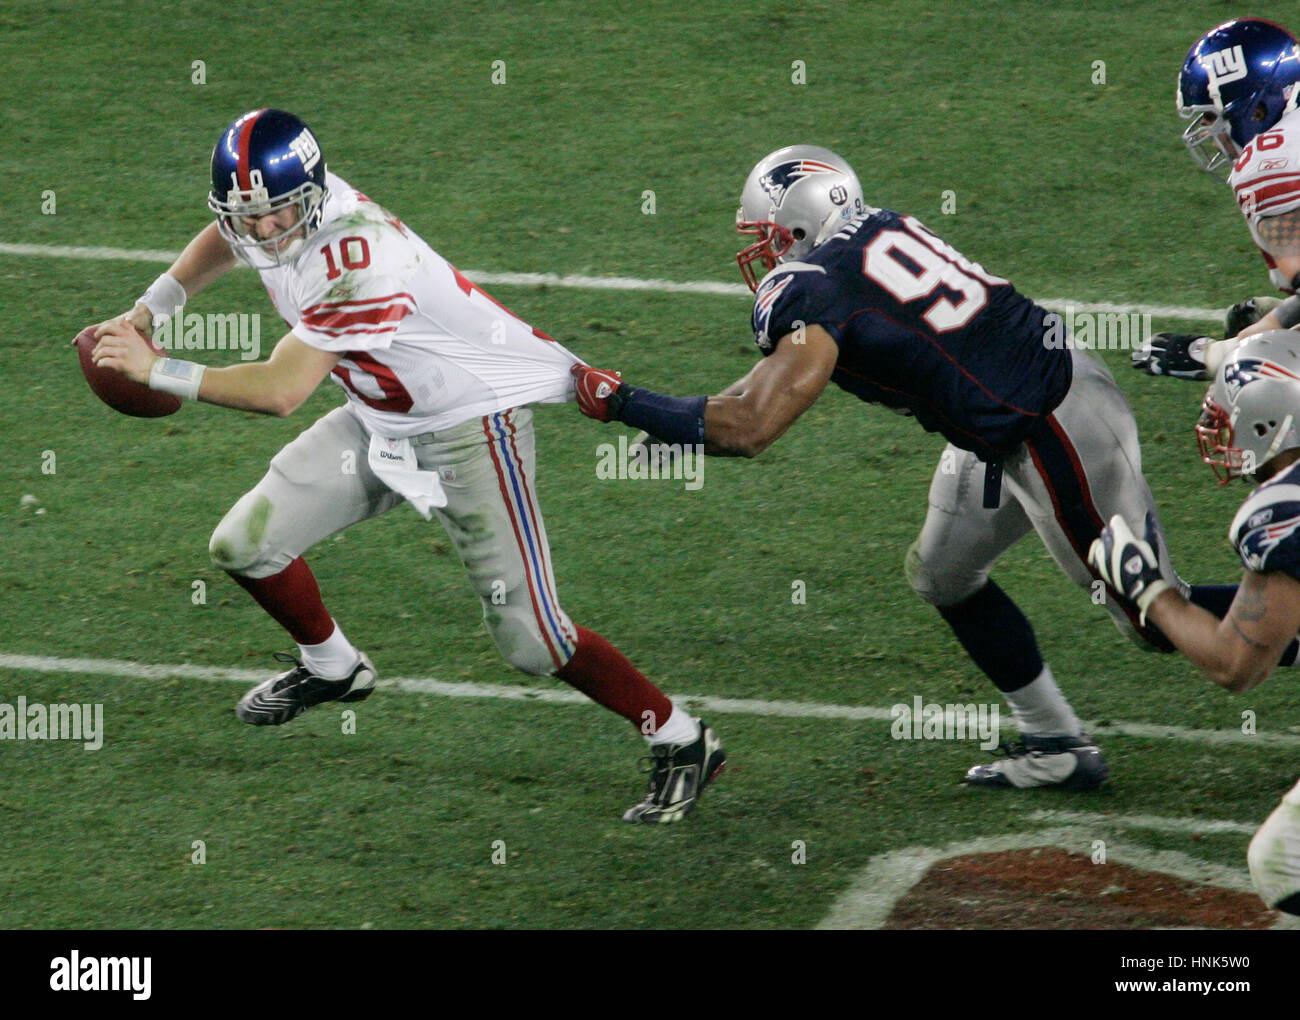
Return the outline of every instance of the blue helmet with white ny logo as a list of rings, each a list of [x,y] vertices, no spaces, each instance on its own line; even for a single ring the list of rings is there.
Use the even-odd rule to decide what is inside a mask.
[[[211,165],[212,187],[207,204],[216,215],[220,232],[243,262],[256,266],[254,252],[267,257],[271,266],[294,259],[312,233],[320,226],[326,195],[326,167],[317,139],[304,122],[292,114],[276,109],[260,109],[242,115],[225,130],[213,150]],[[269,237],[262,237],[254,225],[257,218],[291,207],[298,211],[295,221]]]
[[[1263,19],[1245,18],[1229,21],[1204,34],[1189,51],[1179,74],[1177,104],[1181,117],[1192,121],[1183,133],[1183,141],[1201,168],[1225,178],[1234,160],[1256,135],[1271,128],[1284,114],[1295,108],[1300,95],[1300,49],[1294,36],[1279,25]]]

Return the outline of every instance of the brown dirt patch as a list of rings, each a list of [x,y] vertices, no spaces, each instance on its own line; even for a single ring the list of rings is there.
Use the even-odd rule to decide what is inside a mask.
[[[1141,929],[1179,927],[1227,929],[1260,929],[1270,927],[1279,917],[1251,893],[1237,892],[1119,863],[1093,864],[1089,856],[1048,847],[959,856],[937,862],[894,908],[884,926],[888,929]]]

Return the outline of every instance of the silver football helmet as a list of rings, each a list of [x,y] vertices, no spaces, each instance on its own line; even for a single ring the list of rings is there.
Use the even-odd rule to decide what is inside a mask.
[[[1300,446],[1300,429],[1296,428],[1300,412],[1300,332],[1286,328],[1255,334],[1240,342],[1220,366],[1202,405],[1202,414],[1196,428],[1202,460],[1213,468],[1222,485],[1238,476],[1253,482],[1257,473],[1281,452]]]
[[[794,145],[777,150],[760,161],[748,175],[736,219],[739,232],[756,235],[759,239],[737,254],[737,263],[750,289],[756,291],[760,276],[753,264],[760,260],[768,272],[781,262],[797,260],[830,237],[850,218],[868,212],[859,181],[849,164],[831,150],[811,145]]]

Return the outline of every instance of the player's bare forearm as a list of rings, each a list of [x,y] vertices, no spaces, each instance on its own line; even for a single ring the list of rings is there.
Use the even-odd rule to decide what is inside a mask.
[[[1260,574],[1247,571],[1225,618],[1221,620],[1207,611],[1186,601],[1171,589],[1160,594],[1149,607],[1148,618],[1159,627],[1169,640],[1216,684],[1236,692],[1248,690],[1267,678],[1300,625],[1300,583],[1281,573]]]
[[[821,327],[809,326],[797,337],[793,334],[781,339],[773,353],[755,366],[747,375],[708,400],[705,411],[705,450],[709,455],[755,457],[771,445],[819,398],[829,380],[838,359],[838,345]]]
[[[318,350],[305,344],[290,332],[279,342],[268,361],[207,368],[204,372],[198,395],[199,400],[221,406],[279,416],[288,416],[305,401],[339,361],[340,355]]]
[[[175,358],[165,364],[143,339],[116,323],[109,323],[93,354],[97,364],[120,372],[135,381],[160,388],[153,377],[155,368],[180,367],[199,373],[197,399],[224,407],[281,416],[287,416],[305,401],[340,359],[340,355],[319,350],[304,343],[291,332],[281,339],[267,361],[218,367],[195,365]]]
[[[821,395],[838,361],[838,345],[820,326],[812,325],[781,338],[771,356],[756,364],[747,375],[712,397],[678,398],[629,385],[617,373],[578,363],[570,369],[575,381],[575,396],[581,412],[600,421],[618,420],[641,430],[661,443],[703,444],[706,453],[718,456],[755,457],[775,441]]]

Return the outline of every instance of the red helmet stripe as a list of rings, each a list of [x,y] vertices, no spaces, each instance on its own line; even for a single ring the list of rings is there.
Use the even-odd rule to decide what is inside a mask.
[[[263,110],[258,110],[246,116],[241,126],[237,144],[237,175],[240,189],[246,191],[252,188],[249,170],[249,147],[253,128]]]

